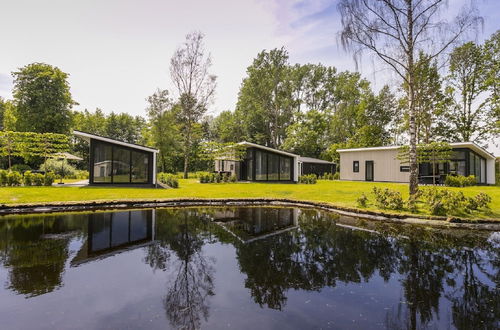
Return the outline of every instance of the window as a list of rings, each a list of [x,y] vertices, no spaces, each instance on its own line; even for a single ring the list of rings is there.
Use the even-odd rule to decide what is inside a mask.
[[[137,183],[147,183],[149,179],[149,155],[145,153],[141,152],[131,151],[132,163],[132,182]]]
[[[255,163],[256,167],[255,172],[255,179],[259,181],[267,180],[267,154],[261,151],[257,150],[256,149],[255,156]]]
[[[119,147],[113,146],[113,178],[112,183],[130,183],[130,150]]]
[[[410,166],[400,166],[400,172],[410,172]]]
[[[111,182],[112,174],[112,147],[109,145],[96,143],[94,147],[93,182],[100,183]]]
[[[359,161],[353,161],[353,172],[359,172]]]
[[[291,180],[291,159],[287,157],[280,157],[280,180],[284,181],[288,180]]]
[[[279,180],[279,162],[280,156],[276,154],[268,154],[268,180],[275,180],[275,181]]]

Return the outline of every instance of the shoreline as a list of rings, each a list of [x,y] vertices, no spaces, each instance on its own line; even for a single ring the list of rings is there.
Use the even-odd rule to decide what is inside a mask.
[[[375,211],[335,206],[335,205],[323,202],[304,201],[292,199],[268,198],[222,198],[218,199],[188,198],[180,199],[118,200],[61,202],[57,202],[26,204],[0,204],[0,221],[2,216],[12,215],[69,212],[123,209],[130,208],[156,208],[171,207],[228,206],[275,206],[309,208],[313,208],[342,215],[369,220],[405,224],[421,225],[446,228],[454,228],[496,231],[500,231],[500,221],[481,219],[475,220],[437,216],[431,216],[404,214],[394,214],[381,211]]]

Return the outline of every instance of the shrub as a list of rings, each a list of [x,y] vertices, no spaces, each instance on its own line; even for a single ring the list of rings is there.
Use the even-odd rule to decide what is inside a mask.
[[[55,172],[48,171],[50,172],[46,172],[43,176],[43,182],[44,186],[51,186],[53,183],[56,177],[54,173]]]
[[[68,178],[76,179],[80,179],[84,180],[89,178],[89,172],[85,170],[77,170],[75,171],[75,175],[74,177],[70,177],[66,176]]]
[[[172,188],[178,188],[179,186],[177,175],[168,173],[159,173],[157,177],[160,182],[163,183]]]
[[[341,173],[337,172],[333,175],[333,179],[336,180],[340,180],[340,174]]]
[[[489,204],[492,201],[490,196],[482,192],[473,197],[467,197],[461,192],[456,192],[445,189],[428,189],[424,191],[423,195],[425,202],[428,207],[431,214],[444,216],[449,215],[454,215],[462,213],[470,213],[481,208],[489,208]]]
[[[6,186],[8,182],[8,178],[7,180],[8,175],[8,171],[4,170],[0,170],[0,186]]]
[[[48,159],[40,166],[40,170],[46,172],[52,172],[56,175],[60,177],[62,176],[66,178],[76,178],[76,169],[65,160]]]
[[[25,186],[31,186],[33,183],[33,175],[31,171],[26,171],[25,173],[24,171],[23,182]]]
[[[19,172],[15,171],[9,171],[7,175],[7,185],[10,186],[17,186],[21,185],[23,178],[21,174]]]
[[[322,180],[334,180],[335,174],[330,173],[326,172],[325,173],[317,179]]]
[[[382,209],[401,210],[404,208],[404,202],[401,193],[387,188],[383,189],[375,187],[374,186],[372,192],[375,197],[375,203],[378,207]]]
[[[44,182],[44,175],[43,175],[40,173],[35,173],[33,174],[32,175],[32,184],[36,186],[42,186]]]
[[[237,178],[236,175],[231,175],[229,180],[232,184],[233,183],[237,182]]]
[[[23,164],[14,164],[10,169],[11,171],[15,171],[21,173],[23,173],[32,169],[31,168],[29,165]]]
[[[303,175],[299,177],[299,183],[306,184],[316,184],[317,180],[317,178],[315,174],[310,174],[308,175]]]
[[[363,192],[361,196],[357,198],[357,202],[358,206],[362,207],[366,207],[368,202],[368,198],[367,197]]]
[[[476,185],[477,183],[476,179],[474,175],[471,175],[467,177],[459,175],[458,176],[448,175],[447,175],[445,180],[445,184],[446,186],[457,187],[463,187]]]

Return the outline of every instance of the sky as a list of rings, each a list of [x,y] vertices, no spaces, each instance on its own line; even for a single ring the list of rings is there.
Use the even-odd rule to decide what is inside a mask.
[[[211,54],[213,64],[211,72],[217,76],[216,96],[209,111],[213,116],[221,111],[234,109],[242,80],[246,74],[246,69],[260,51],[284,46],[289,52],[291,63],[321,63],[334,66],[341,70],[356,70],[352,55],[344,51],[339,44],[338,35],[341,25],[336,1],[316,0],[150,0],[0,0],[0,96],[11,99],[12,81],[11,72],[31,62],[44,62],[58,67],[68,74],[73,98],[80,104],[74,108],[78,110],[99,108],[106,112],[124,112],[134,115],[145,115],[146,98],[158,88],[172,90],[169,69],[170,58],[184,40],[187,33],[201,30],[205,35],[206,48]],[[475,38],[479,43],[500,28],[500,0],[478,0],[479,10],[484,19],[484,28]],[[377,60],[366,56],[358,70],[377,89],[388,83],[395,86],[397,80]],[[448,0],[448,13],[452,14],[471,0]],[[500,156],[500,148],[490,149]]]

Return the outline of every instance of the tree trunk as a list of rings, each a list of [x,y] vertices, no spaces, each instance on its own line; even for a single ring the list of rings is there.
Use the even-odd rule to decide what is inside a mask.
[[[408,34],[407,38],[408,42],[408,48],[407,52],[408,58],[408,88],[409,124],[410,141],[409,156],[410,169],[409,190],[410,195],[415,195],[418,191],[418,171],[416,137],[417,132],[416,121],[415,98],[415,83],[414,76],[415,72],[414,67],[414,55],[413,32],[413,7],[411,2],[407,9],[408,27]]]
[[[183,175],[184,179],[186,179],[188,178],[188,174],[189,156],[189,150],[186,148],[184,155],[184,162]]]

